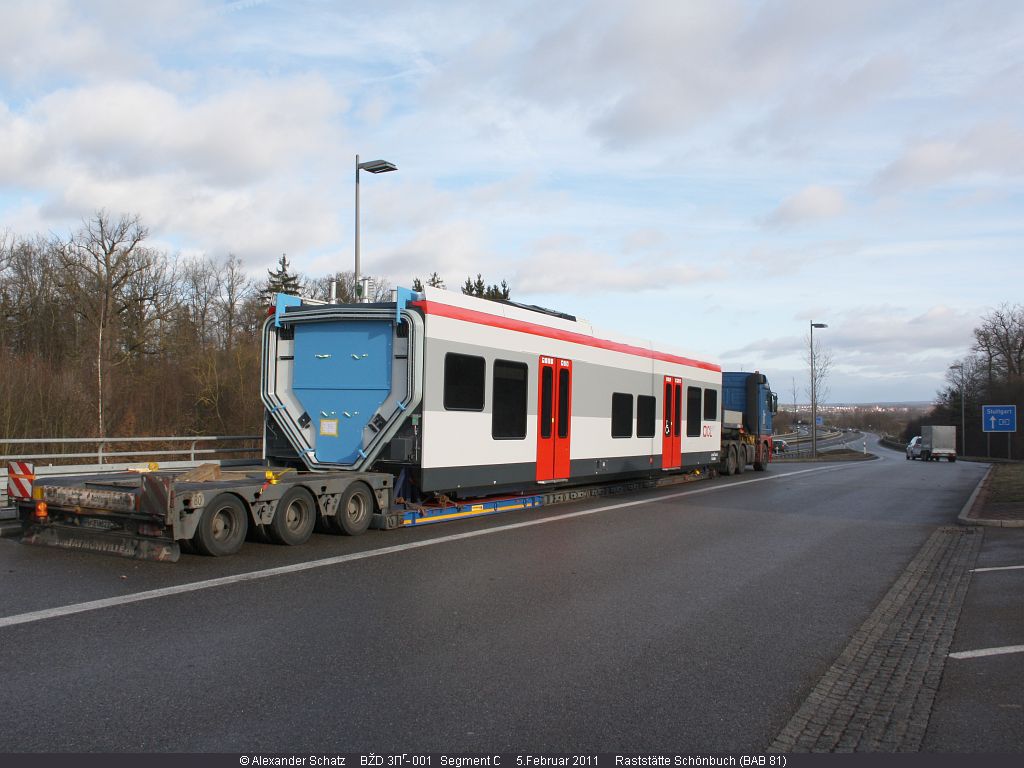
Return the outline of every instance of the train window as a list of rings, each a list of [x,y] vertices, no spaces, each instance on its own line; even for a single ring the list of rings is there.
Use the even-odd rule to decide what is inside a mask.
[[[557,438],[568,438],[569,430],[570,402],[570,371],[566,368],[560,368],[559,373],[558,400],[558,415]]]
[[[681,395],[682,389],[681,384],[676,383],[674,387],[674,413],[675,417],[674,422],[673,433],[675,437],[679,437],[680,435],[682,416],[682,408]]]
[[[698,387],[687,387],[687,404],[686,419],[687,423],[686,434],[687,437],[699,437],[701,433],[701,421],[700,416],[701,412],[702,390]]]
[[[492,438],[497,439],[525,439],[527,430],[527,392],[528,368],[527,364],[495,359],[493,371],[492,424]]]
[[[654,437],[656,433],[656,398],[651,396],[641,395],[637,395],[637,406],[636,433],[637,437]]]
[[[704,390],[704,421],[715,421],[719,419],[718,410],[718,395],[717,390],[709,389]]]
[[[484,358],[448,352],[445,357],[444,390],[444,409],[452,410],[482,411],[484,406],[485,366]]]
[[[613,438],[630,438],[633,434],[633,395],[623,393],[612,393],[612,402],[611,434]]]
[[[545,439],[550,438],[552,434],[551,424],[552,420],[553,390],[553,374],[552,369],[548,366],[543,366],[541,374],[540,417],[540,436]]]

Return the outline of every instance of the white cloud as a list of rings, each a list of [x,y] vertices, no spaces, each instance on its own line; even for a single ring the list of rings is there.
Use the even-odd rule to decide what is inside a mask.
[[[808,221],[832,218],[841,215],[846,207],[845,197],[841,191],[833,186],[811,185],[783,201],[778,208],[769,215],[766,222],[769,226],[786,226]]]
[[[880,191],[895,191],[913,187],[932,186],[955,180],[970,181],[983,174],[999,177],[1018,177],[1024,174],[1024,126],[1005,121],[980,124],[956,139],[919,139],[908,145],[901,156],[889,164],[876,175],[874,184]]]
[[[729,276],[725,269],[680,260],[678,256],[665,252],[655,252],[640,256],[625,257],[609,252],[595,250],[579,237],[556,236],[539,241],[535,244],[531,255],[515,265],[515,285],[524,293],[539,294],[557,293],[561,294],[617,292],[638,293],[678,288],[706,281],[719,281]]]

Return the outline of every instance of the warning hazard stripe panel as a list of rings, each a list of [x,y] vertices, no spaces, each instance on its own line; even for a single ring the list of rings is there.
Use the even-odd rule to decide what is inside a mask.
[[[8,463],[7,494],[9,499],[17,498],[22,499],[31,498],[32,490],[32,485],[35,479],[34,465],[27,462],[12,461]]]

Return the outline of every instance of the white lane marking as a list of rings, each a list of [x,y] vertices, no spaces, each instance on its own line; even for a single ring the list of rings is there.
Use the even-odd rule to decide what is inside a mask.
[[[974,569],[970,572],[977,573],[998,571],[1013,570],[1024,569],[1024,565],[1015,565],[1013,566],[990,567]]]
[[[731,488],[742,485],[773,480],[781,481],[808,473],[834,471],[860,466],[861,462],[852,464],[804,469],[780,475],[771,475],[689,490],[646,499],[624,502],[538,519],[411,542],[370,550],[212,579],[160,588],[136,593],[35,611],[0,618],[0,628],[24,624],[213,588],[249,581],[253,581],[356,561],[426,547],[586,516],[609,511],[665,501],[692,495]]]
[[[1024,645],[998,647],[951,653],[948,656],[955,659],[965,659],[1017,653],[1024,653]]]

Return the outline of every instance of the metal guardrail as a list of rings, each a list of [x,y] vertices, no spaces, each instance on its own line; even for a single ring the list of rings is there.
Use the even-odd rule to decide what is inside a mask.
[[[195,461],[197,455],[241,453],[253,453],[262,450],[258,445],[251,448],[197,448],[198,443],[237,442],[247,441],[257,443],[261,440],[260,436],[202,436],[182,437],[168,436],[166,437],[98,438],[26,438],[10,439],[0,438],[0,445],[6,446],[17,445],[97,445],[97,451],[73,453],[49,453],[0,455],[0,461],[20,460],[27,461],[33,460],[83,458],[96,458],[97,464],[104,465],[109,457],[123,457],[188,455],[190,461]],[[180,449],[162,450],[111,451],[105,448],[112,445],[151,443],[179,443],[186,443],[189,445]]]
[[[262,452],[261,436],[192,436],[187,437],[81,438],[38,438],[0,439],[0,446],[95,445],[97,450],[86,452],[17,454],[0,455],[0,507],[7,505],[7,461],[29,461],[36,463],[36,476],[63,476],[104,472],[116,472],[138,467],[139,463],[149,458],[175,456],[180,459],[159,462],[161,467],[169,469],[194,467],[201,461],[213,460],[221,464],[220,457],[247,454],[259,456]],[[184,443],[180,449],[169,449],[109,450],[109,446],[157,444],[173,444]],[[93,464],[39,464],[38,461],[76,459],[92,458],[97,461]],[[253,447],[220,447],[217,443],[240,443],[251,442]],[[125,461],[129,457],[134,457],[134,462]],[[121,461],[111,462],[112,457]],[[198,447],[205,444],[212,447]]]

